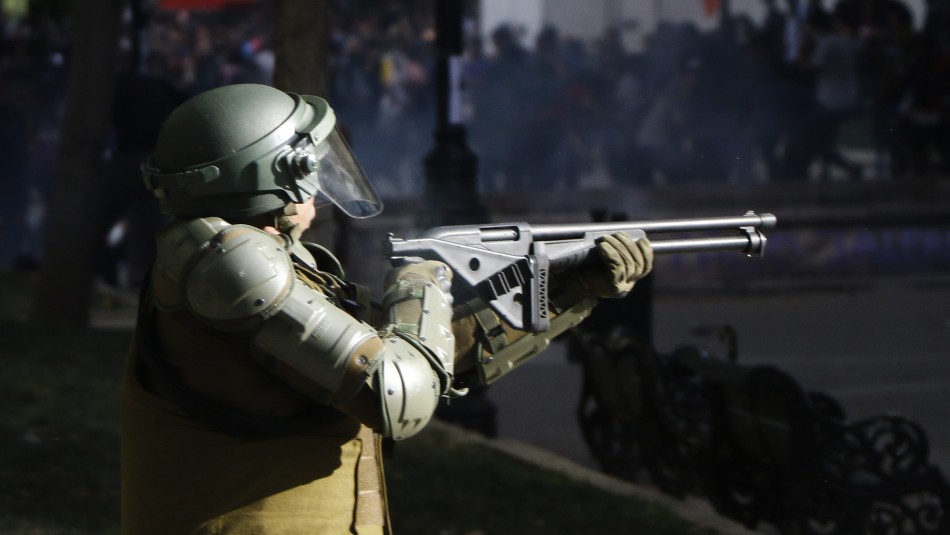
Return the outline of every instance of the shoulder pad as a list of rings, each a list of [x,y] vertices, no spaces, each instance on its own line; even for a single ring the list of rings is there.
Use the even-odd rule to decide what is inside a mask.
[[[156,260],[152,275],[152,284],[156,305],[163,310],[177,310],[183,308],[181,282],[189,265],[193,263],[201,250],[207,248],[213,237],[231,224],[219,218],[199,218],[187,220],[176,221],[160,233],[157,238]]]
[[[220,231],[199,251],[195,262],[182,282],[187,307],[197,316],[222,328],[230,326],[238,328],[247,322],[264,319],[271,316],[291,290],[295,279],[295,272],[290,258],[283,244],[258,228],[246,225],[231,225]]]
[[[246,225],[232,225],[218,217],[187,220],[174,224],[159,237],[156,272],[153,276],[153,285],[158,306],[168,309],[186,308],[202,319],[220,328],[240,328],[249,321],[256,321],[270,316],[281,301],[290,291],[295,277],[291,260],[282,243],[258,228]]]
[[[176,282],[180,280],[185,267],[198,251],[208,246],[212,238],[231,224],[219,218],[199,218],[174,223],[166,229],[158,236],[157,249],[156,268],[165,276]]]

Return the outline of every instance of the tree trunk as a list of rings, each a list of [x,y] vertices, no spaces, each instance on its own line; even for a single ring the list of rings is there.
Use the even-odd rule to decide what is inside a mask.
[[[300,94],[316,95],[326,98],[328,91],[328,45],[329,41],[328,0],[275,0],[274,29],[272,40],[275,57],[274,86],[279,89]],[[348,245],[345,224],[337,210],[319,210],[314,224],[307,233],[306,239],[331,247],[342,262],[346,263]]]
[[[97,211],[103,167],[102,157],[109,128],[117,53],[117,43],[124,0],[82,0],[74,5],[76,27],[66,91],[65,111],[60,131],[60,145],[54,185],[45,233],[40,282],[35,297],[32,315],[33,322],[81,327],[88,326],[95,260],[98,252]]]
[[[326,97],[328,85],[327,76],[327,47],[329,38],[328,21],[328,2],[324,0],[275,0],[273,44],[275,59],[274,86],[285,91]]]

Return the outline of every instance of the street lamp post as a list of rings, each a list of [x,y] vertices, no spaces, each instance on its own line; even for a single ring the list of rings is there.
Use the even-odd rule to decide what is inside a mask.
[[[487,220],[487,213],[478,196],[477,184],[478,157],[468,148],[467,133],[462,114],[463,90],[462,70],[463,64],[462,0],[434,0],[436,12],[436,63],[435,67],[436,95],[436,126],[434,134],[435,146],[424,158],[426,180],[425,191],[426,204],[429,209],[420,217],[419,224],[424,228],[441,225],[478,223]]]
[[[467,145],[467,133],[462,114],[463,96],[462,73],[463,63],[462,0],[434,0],[436,11],[436,126],[434,134],[435,146],[424,158],[426,179],[425,198],[427,209],[419,217],[418,224],[423,228],[445,225],[473,224],[488,221],[488,214],[478,195],[477,188],[478,158]],[[437,412],[438,417],[489,436],[497,434],[496,407],[485,395],[486,386],[472,385],[467,396],[454,400],[452,404],[441,404]]]

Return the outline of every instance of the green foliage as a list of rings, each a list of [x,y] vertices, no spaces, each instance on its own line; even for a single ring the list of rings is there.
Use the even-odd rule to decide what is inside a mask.
[[[26,15],[28,8],[28,4],[27,0],[3,0],[1,5],[4,13],[9,19],[18,20],[22,18]]]

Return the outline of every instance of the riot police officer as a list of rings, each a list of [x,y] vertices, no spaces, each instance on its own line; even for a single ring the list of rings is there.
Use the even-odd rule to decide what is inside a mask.
[[[286,93],[264,85],[243,84],[222,87],[197,95],[177,108],[164,123],[154,153],[142,167],[145,183],[174,221],[158,235],[156,260],[142,293],[137,329],[122,398],[122,521],[124,534],[383,533],[387,526],[378,437],[409,438],[427,425],[441,397],[463,394],[454,387],[457,374],[467,368],[477,368],[480,354],[520,351],[515,341],[524,335],[503,326],[484,306],[468,303],[453,309],[450,268],[439,262],[418,262],[389,272],[381,304],[375,308],[362,288],[347,281],[339,262],[328,250],[300,239],[321,204],[332,204],[353,218],[376,216],[383,206],[336,127],[334,112],[321,98]],[[653,254],[646,239],[635,242],[621,234],[601,243],[602,266],[563,277],[564,310],[593,296],[621,295],[651,268]]]

